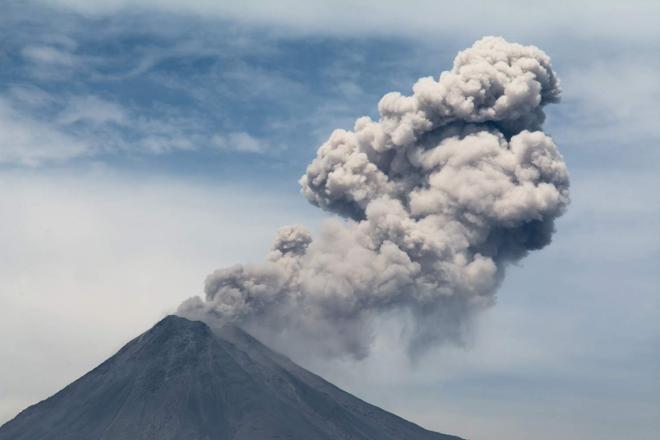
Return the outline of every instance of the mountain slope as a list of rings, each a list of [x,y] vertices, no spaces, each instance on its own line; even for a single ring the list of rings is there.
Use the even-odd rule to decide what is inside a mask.
[[[269,349],[240,329],[232,327],[211,330],[206,324],[169,315],[151,329],[127,344],[115,355],[53,396],[25,410],[0,428],[0,440],[148,440],[249,440],[272,439],[312,440],[316,439],[447,440],[459,438],[431,432],[358,399]]]

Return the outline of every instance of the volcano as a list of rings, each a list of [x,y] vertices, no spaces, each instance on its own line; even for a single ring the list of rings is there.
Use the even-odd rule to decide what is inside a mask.
[[[302,440],[328,439],[421,440],[461,440],[457,437],[432,432],[358,399],[268,348],[239,328],[232,326],[212,329],[204,323],[169,315],[146,332],[131,341],[105,362],[49,398],[26,409],[0,428],[0,440],[250,440],[273,439]]]

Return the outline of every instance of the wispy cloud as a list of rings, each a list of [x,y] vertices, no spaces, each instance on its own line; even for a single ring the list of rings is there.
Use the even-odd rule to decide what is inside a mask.
[[[251,153],[261,153],[266,152],[269,148],[268,142],[257,139],[248,133],[242,132],[234,132],[223,135],[215,135],[212,139],[212,145],[221,150],[226,150]]]
[[[590,60],[585,63],[577,63],[566,72],[563,79],[567,104],[574,104],[577,108],[571,116],[580,128],[570,135],[585,141],[625,144],[641,142],[648,142],[651,138],[660,143],[660,108],[657,104],[660,100],[660,60],[654,56],[656,49],[638,50],[633,54],[610,56],[608,60]],[[658,145],[647,145],[654,148]]]
[[[69,53],[54,47],[44,46],[28,46],[23,49],[22,54],[29,60],[39,64],[50,65],[55,65],[72,66],[76,64],[77,60],[73,55]]]
[[[0,97],[0,163],[35,166],[83,157],[92,157],[102,154],[159,154],[179,150],[192,150],[204,148],[210,143],[210,137],[203,136],[193,121],[172,117],[155,118],[141,115],[133,110],[94,95],[83,95],[63,96],[51,94],[39,89],[14,88],[4,97]]]
[[[6,99],[0,97],[0,163],[11,163],[29,166],[35,166],[45,162],[53,161],[58,162],[88,154],[90,150],[90,145],[83,141],[61,131],[56,125],[36,119],[16,109],[12,103]]]
[[[96,96],[90,95],[86,96],[77,96],[70,99],[64,108],[57,116],[57,123],[67,125],[81,123],[90,123],[94,125],[98,125],[112,123],[120,125],[126,125],[129,118],[126,109],[112,102],[107,101]]]
[[[291,114],[304,106],[313,94],[305,83],[292,77],[293,67],[280,71],[267,66],[279,57],[277,42],[228,24],[219,28],[199,19],[176,19],[165,17],[155,21],[149,17],[131,14],[113,17],[83,17],[64,13],[58,9],[34,12],[25,4],[11,3],[10,13],[16,32],[8,34],[5,53],[11,68],[1,72],[0,95],[4,101],[4,123],[20,118],[31,136],[4,138],[0,144],[0,163],[34,166],[83,157],[93,160],[99,155],[164,154],[179,151],[205,151],[219,155],[228,153],[273,154],[281,150],[283,133],[273,133],[269,120]],[[174,20],[171,26],[155,25],[163,21]],[[40,32],[24,32],[28,27],[37,28]],[[276,114],[268,108],[279,109]]]
[[[558,4],[543,2],[526,2],[517,0],[505,2],[491,2],[480,0],[459,4],[429,0],[415,0],[404,3],[400,2],[371,0],[358,2],[336,1],[307,2],[303,0],[285,0],[274,3],[251,0],[239,2],[216,2],[205,0],[194,0],[183,2],[175,0],[100,0],[93,2],[81,0],[41,0],[45,3],[68,8],[88,14],[105,14],[130,11],[138,7],[142,9],[225,18],[248,24],[274,26],[298,33],[336,35],[393,35],[419,37],[462,34],[493,33],[520,36],[542,33],[547,35],[563,31],[579,36],[606,36],[615,35],[647,38],[659,35],[656,23],[660,10],[657,2],[641,1],[624,3],[592,0]]]

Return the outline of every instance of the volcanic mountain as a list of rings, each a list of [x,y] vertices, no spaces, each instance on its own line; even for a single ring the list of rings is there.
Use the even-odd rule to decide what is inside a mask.
[[[53,396],[26,409],[0,428],[0,440],[250,440],[273,439],[304,440],[326,439],[429,440],[461,440],[457,437],[432,432],[354,397],[271,350],[237,327],[227,326],[213,330],[204,323],[169,315],[146,332],[131,341],[106,361]]]

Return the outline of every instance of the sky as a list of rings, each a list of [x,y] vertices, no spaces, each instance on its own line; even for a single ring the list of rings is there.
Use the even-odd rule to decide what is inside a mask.
[[[288,0],[267,5],[257,2],[78,0],[6,1],[0,23],[0,332],[0,424],[26,406],[46,398],[114,353],[120,346],[175,309],[183,299],[202,293],[204,278],[217,267],[262,260],[278,227],[301,222],[314,230],[327,215],[302,198],[297,182],[318,148],[334,128],[350,128],[359,115],[377,116],[378,99],[389,91],[409,92],[416,79],[449,69],[456,53],[484,35],[501,35],[511,41],[538,46],[549,55],[563,87],[562,103],[548,107],[545,127],[565,158],[571,177],[571,206],[559,220],[552,244],[509,269],[494,306],[481,315],[464,346],[442,346],[413,361],[385,338],[364,361],[292,358],[354,394],[428,428],[473,439],[653,439],[660,430],[660,124],[660,31],[658,2],[500,2],[445,5],[441,2],[307,2]]]

